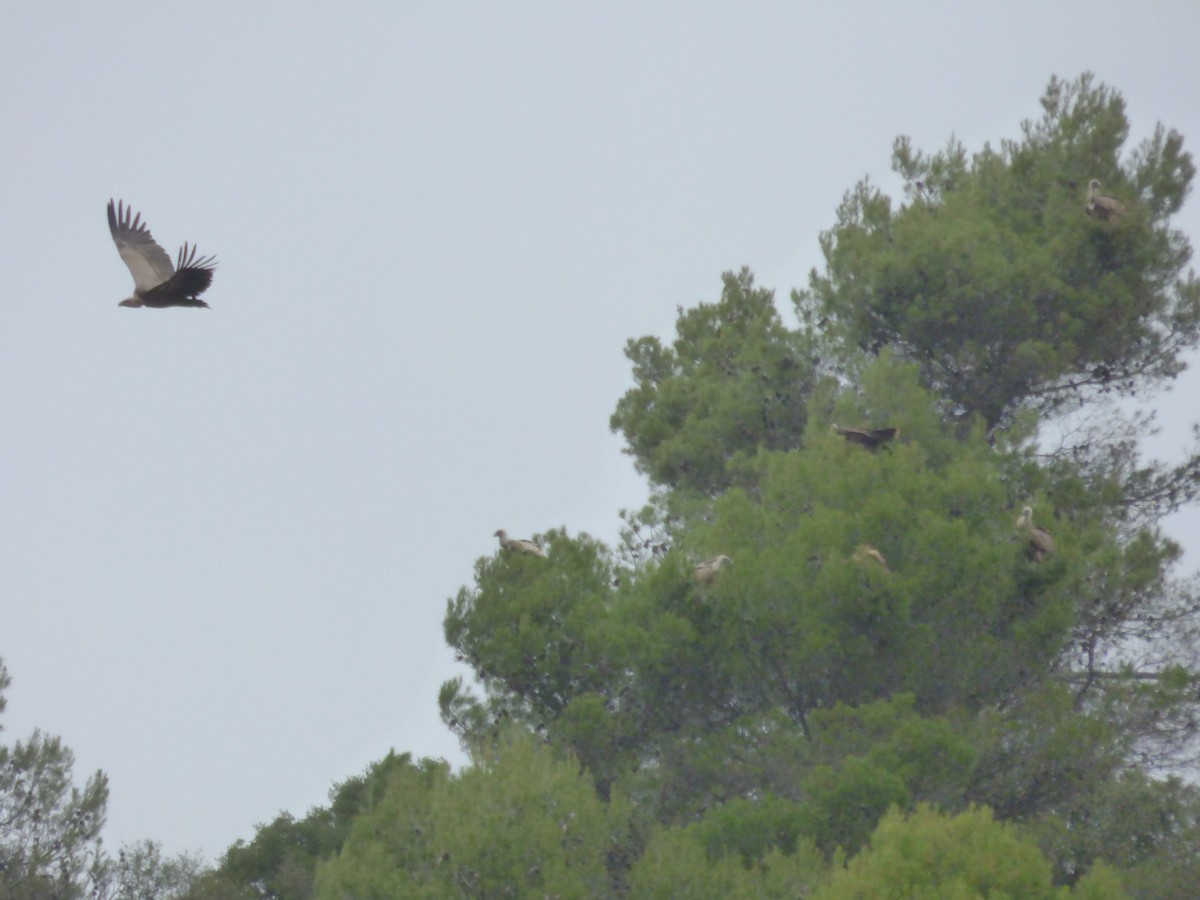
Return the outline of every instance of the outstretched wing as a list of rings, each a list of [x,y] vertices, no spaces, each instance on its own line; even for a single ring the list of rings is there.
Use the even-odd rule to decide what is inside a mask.
[[[888,427],[871,429],[845,428],[834,425],[836,432],[848,441],[857,443],[872,450],[896,437],[898,433],[898,428]]]
[[[141,222],[140,214],[134,216],[131,208],[124,208],[122,202],[115,205],[111,199],[107,209],[110,231],[119,254],[132,274],[137,292],[145,292],[171,279],[175,271],[167,252],[155,242],[148,228]]]
[[[178,253],[175,272],[169,279],[144,294],[147,300],[172,297],[177,298],[193,299],[210,287],[216,262],[213,256],[198,258],[196,248],[185,243]]]

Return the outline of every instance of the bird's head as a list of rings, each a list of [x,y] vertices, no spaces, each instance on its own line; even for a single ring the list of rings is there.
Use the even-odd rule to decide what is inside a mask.
[[[499,529],[495,531],[493,536],[500,538],[503,541],[506,537],[506,531],[503,529]]]
[[[144,303],[141,299],[135,296],[126,299],[117,304],[120,306],[134,308],[143,307]]]

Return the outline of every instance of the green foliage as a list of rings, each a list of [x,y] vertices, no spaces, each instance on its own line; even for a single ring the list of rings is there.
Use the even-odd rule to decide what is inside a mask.
[[[797,296],[799,306],[814,308],[833,322],[849,344],[874,352],[885,345],[920,364],[924,382],[945,399],[947,410],[956,417],[981,416],[990,429],[1009,422],[1023,403],[1048,412],[1077,404],[1097,389],[1132,394],[1181,371],[1180,353],[1200,336],[1200,284],[1182,271],[1191,253],[1185,238],[1168,227],[1167,216],[1178,208],[1196,171],[1177,134],[1160,129],[1120,167],[1118,157],[1129,130],[1119,95],[1085,76],[1068,85],[1053,79],[1043,99],[1044,118],[1036,124],[1025,123],[1023,139],[967,157],[959,145],[932,157],[914,152],[906,139],[897,140],[892,167],[910,181],[910,203],[894,209],[891,200],[864,180],[843,200],[835,227],[821,236],[827,271],[812,275],[808,291]],[[1125,201],[1129,211],[1116,222],[1103,222],[1086,215],[1085,192],[1092,177]]]
[[[318,871],[317,897],[326,898],[424,897],[558,895],[566,897],[604,897],[612,894],[612,879],[606,863],[625,846],[627,812],[619,799],[605,803],[596,796],[594,785],[573,760],[561,758],[518,733],[506,730],[492,748],[480,751],[474,765],[452,779],[439,771],[400,773],[378,805],[356,821],[341,853]]]
[[[98,892],[104,884],[107,864],[99,836],[105,820],[108,788],[106,775],[98,770],[81,789],[73,784],[74,754],[57,738],[35,730],[28,740],[15,742],[11,747],[0,745],[0,895],[14,899],[52,897],[68,900]],[[11,682],[7,670],[0,659],[0,712],[5,706],[3,692]]]
[[[808,895],[812,888],[826,877],[826,864],[810,845],[798,844],[790,823],[795,814],[767,800],[762,810],[751,804],[734,803],[716,810],[702,822],[686,828],[657,829],[628,875],[628,897],[670,900],[679,897],[719,900],[730,898],[790,898]]]
[[[429,823],[435,788],[448,780],[449,772],[446,764],[424,761],[418,765],[406,764],[389,772],[383,796],[356,817],[339,853],[321,865],[317,873],[314,897],[380,898],[408,896],[443,896],[437,892],[417,890],[439,863],[449,862],[434,855]]]
[[[1012,504],[985,442],[976,438],[962,446],[930,430],[919,442],[904,440],[891,451],[873,454],[819,429],[800,453],[760,454],[760,475],[752,490],[728,490],[714,505],[710,525],[696,530],[704,546],[722,548],[739,563],[723,584],[719,628],[739,643],[732,664],[758,663],[797,717],[839,703],[857,704],[898,691],[913,691],[921,708],[931,711],[992,702],[1021,684],[1029,667],[1044,665],[1060,651],[1072,619],[1067,589],[1073,573],[1064,555],[1032,578],[1002,510]],[[868,388],[878,372],[881,395],[904,392],[913,374],[882,359],[869,370]],[[877,547],[889,563],[890,573],[854,558],[854,548],[864,542]],[[938,651],[945,633],[957,634],[958,653]],[[918,424],[928,417],[929,401],[923,397],[911,414]],[[908,410],[892,410],[891,422],[906,432]],[[862,403],[869,410],[877,396],[867,392]]]
[[[1173,777],[1163,781],[1149,779],[1137,772],[1128,772],[1106,781],[1087,797],[1087,801],[1038,823],[1031,830],[1050,859],[1058,861],[1057,879],[1066,882],[1076,881],[1085,871],[1090,875],[1106,862],[1120,869],[1123,882],[1133,896],[1173,898],[1191,896],[1200,880],[1200,856],[1196,851],[1200,844],[1200,789]]]
[[[701,843],[710,858],[736,853],[746,865],[761,860],[771,849],[778,849],[788,855],[796,853],[803,820],[802,806],[794,802],[769,795],[756,802],[736,798],[711,810],[700,820],[688,828]]]
[[[851,707],[840,705],[831,710],[815,711],[810,719],[810,768],[801,781],[802,829],[829,858],[837,849],[851,855],[861,847],[889,807],[909,808],[915,798],[947,807],[961,806],[963,794],[972,774],[976,754],[971,743],[947,720],[917,713],[912,694],[899,694],[887,700]]]
[[[676,341],[669,349],[653,336],[628,341],[625,352],[632,364],[636,385],[620,399],[610,421],[611,429],[622,432],[638,469],[656,483],[712,495],[729,484],[728,463],[753,455],[758,448],[785,450],[797,447],[805,429],[807,395],[814,384],[818,363],[812,339],[790,331],[781,323],[771,291],[755,287],[750,272],[744,271],[724,274],[721,301],[679,312]]]
[[[998,454],[981,431],[958,436],[939,422],[936,402],[919,387],[917,369],[884,356],[862,368],[860,390],[828,393],[807,420],[887,421],[901,428],[901,438],[873,454],[822,427],[810,431],[800,452],[761,451],[740,467],[744,483],[711,500],[706,516],[681,528],[674,549],[613,581],[611,562],[588,539],[553,535],[550,560],[497,557],[479,562],[475,590],[462,590],[447,616],[447,635],[481,675],[488,703],[471,700],[460,681],[444,688],[443,709],[468,734],[480,737],[511,716],[576,751],[606,797],[613,786],[653,806],[660,821],[687,821],[713,805],[766,790],[809,804],[807,834],[827,853],[858,848],[887,806],[925,800],[953,808],[972,798],[1023,818],[1048,810],[1106,779],[1132,746],[1105,718],[1125,717],[1116,711],[1082,713],[1065,683],[1038,687],[1070,649],[1079,625],[1081,586],[1095,590],[1106,572],[1105,596],[1154,590],[1169,552],[1147,535],[1121,548],[1112,529],[1087,518],[1054,522],[1060,550],[1042,563],[1031,562],[1012,526],[1012,510],[1028,497],[1011,457]],[[904,696],[907,707],[889,710],[888,743],[840,748],[833,710],[870,732],[881,701]],[[721,552],[736,562],[709,585],[695,584],[688,560]],[[880,549],[889,568],[858,558],[853,548],[866,542]],[[1061,756],[1082,738],[1094,752]],[[1043,710],[1032,697],[1058,698]]]
[[[1111,778],[1120,768],[1128,748],[1127,738],[1103,718],[1078,712],[1070,692],[1060,684],[1047,684],[1043,689],[1026,693],[1014,707],[1001,713],[991,710],[979,718],[976,745],[981,753],[966,794],[973,801],[990,805],[1004,818],[1026,820],[1077,804]]]
[[[855,707],[837,706],[832,710],[814,712],[810,722],[815,759],[830,767],[851,759],[862,759],[875,766],[898,775],[909,795],[947,807],[959,806],[976,761],[976,749],[970,739],[946,719],[917,713],[912,694],[898,694],[888,699]]]
[[[871,845],[812,894],[814,900],[854,900],[858,898],[927,898],[931,900],[967,900],[1004,897],[1037,900],[1067,896],[1052,886],[1050,866],[1034,844],[1019,836],[1013,826],[995,820],[987,809],[972,809],[949,817],[920,804],[908,817],[894,810],[885,817],[871,837]],[[1110,871],[1104,870],[1080,885],[1070,896],[1117,899],[1126,897]]]
[[[883,814],[891,807],[908,805],[910,797],[901,778],[896,774],[861,758],[851,758],[839,767],[816,766],[806,776],[803,786],[806,802],[804,806],[805,831],[828,858],[836,850],[854,852],[864,843]]]
[[[476,564],[476,591],[462,590],[449,604],[444,626],[447,640],[480,674],[496,674],[503,678],[507,688],[549,717],[560,713],[570,696],[589,689],[587,638],[597,614],[607,598],[612,576],[604,547],[584,534],[573,540],[561,532],[550,532],[542,539],[553,559],[502,553]],[[454,704],[452,695],[443,698],[443,710],[450,711]]]
[[[380,799],[395,773],[413,769],[410,755],[391,753],[371,766],[363,775],[350,778],[330,790],[330,806],[313,809],[300,821],[284,812],[270,823],[258,826],[255,836],[249,843],[239,841],[229,848],[217,868],[196,880],[187,895],[191,900],[257,898],[276,900],[305,900],[313,896],[315,872],[318,862],[335,855],[342,845],[356,816],[370,808]]]
[[[198,856],[185,853],[174,857],[164,857],[159,844],[148,839],[123,847],[109,870],[106,888],[97,896],[117,900],[163,900],[185,897],[196,882],[202,870],[202,862]]]

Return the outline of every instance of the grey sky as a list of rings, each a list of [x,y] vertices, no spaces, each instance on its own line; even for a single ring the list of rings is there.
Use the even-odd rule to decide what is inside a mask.
[[[35,725],[61,736],[76,753],[78,778],[100,767],[111,775],[108,844],[148,837],[213,856],[283,808],[298,814],[389,748],[462,759],[436,714],[436,687],[458,671],[440,633],[446,598],[471,580],[474,559],[495,552],[497,527],[519,538],[559,525],[612,540],[619,510],[646,495],[606,423],[631,378],[621,350],[627,337],[671,333],[676,307],[718,296],[720,272],[746,265],[783,300],[819,260],[817,240],[845,190],[866,174],[895,196],[902,186],[888,168],[892,138],[907,133],[921,149],[940,149],[953,132],[971,149],[1015,135],[1053,73],[1069,79],[1088,69],[1125,95],[1137,143],[1160,120],[1200,145],[1200,5],[1172,3],[842,4],[835,13],[807,4],[218,4],[9,4],[0,33],[0,303],[0,411],[0,650],[13,676],[4,740],[26,737]],[[120,310],[132,283],[108,236],[103,206],[111,196],[133,204],[171,255],[185,239],[221,259],[206,310]],[[1191,370],[1163,407],[1173,426],[1152,447],[1178,457],[1199,411],[1200,378]],[[1197,568],[1199,520],[1193,511],[1170,522],[1189,551],[1180,572]],[[1200,241],[1200,218],[1194,198],[1176,224]]]

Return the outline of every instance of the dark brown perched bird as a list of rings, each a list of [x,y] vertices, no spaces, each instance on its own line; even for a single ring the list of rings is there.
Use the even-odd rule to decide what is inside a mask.
[[[693,571],[695,580],[701,584],[709,584],[715,579],[720,571],[727,566],[732,565],[732,560],[724,555],[718,555],[696,565]]]
[[[1098,179],[1092,179],[1089,183],[1086,208],[1087,212],[1094,217],[1107,221],[1115,221],[1124,213],[1124,207],[1116,198],[1099,193],[1101,184]]]
[[[494,536],[498,537],[502,549],[512,552],[518,552],[544,558],[548,558],[546,551],[539,545],[531,540],[515,539],[509,539],[504,529],[495,531]]]
[[[132,296],[120,302],[119,306],[160,308],[175,307],[208,308],[208,304],[198,298],[211,284],[216,261],[213,256],[197,258],[197,250],[186,243],[180,249],[174,266],[165,250],[155,242],[148,228],[132,210],[110,200],[107,209],[110,232],[121,257],[133,276],[135,287]]]
[[[843,428],[834,423],[833,428],[836,433],[843,437],[849,442],[859,444],[872,451],[898,437],[899,429],[895,427],[888,427],[871,429]]]
[[[1025,506],[1021,515],[1016,521],[1016,528],[1020,531],[1028,533],[1028,542],[1026,546],[1026,553],[1034,562],[1039,562],[1047,555],[1055,552],[1056,548],[1050,532],[1043,528],[1033,525],[1031,507]]]

